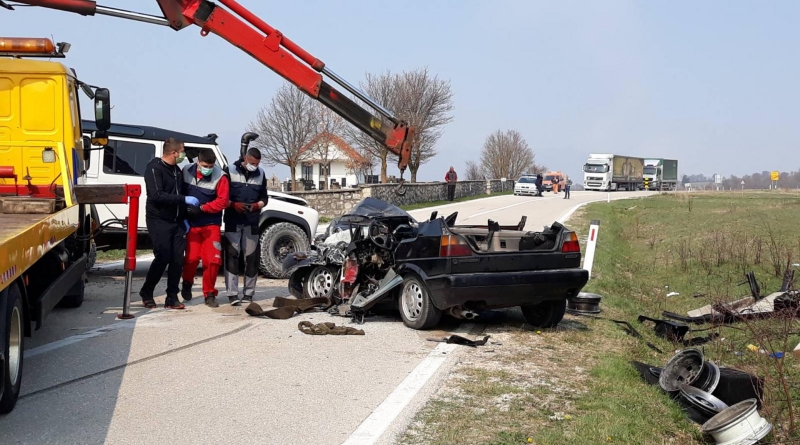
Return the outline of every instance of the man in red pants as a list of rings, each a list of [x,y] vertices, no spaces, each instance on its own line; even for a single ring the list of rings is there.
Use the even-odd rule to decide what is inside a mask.
[[[218,307],[216,300],[218,292],[215,287],[217,275],[222,264],[221,243],[221,229],[223,210],[229,205],[229,181],[222,169],[216,166],[216,157],[212,149],[204,149],[199,153],[197,162],[183,168],[184,195],[196,197],[199,202],[199,206],[189,206],[188,211],[189,231],[186,238],[186,247],[181,294],[184,300],[190,300],[192,296],[192,288],[197,268],[202,259],[203,266],[202,291],[205,298],[205,304],[211,307]]]

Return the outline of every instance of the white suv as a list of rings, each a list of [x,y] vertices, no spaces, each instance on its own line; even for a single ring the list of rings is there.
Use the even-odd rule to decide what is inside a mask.
[[[144,189],[143,171],[148,162],[162,154],[163,142],[168,136],[184,140],[186,158],[180,166],[193,162],[201,149],[210,148],[216,153],[218,167],[223,168],[229,164],[216,142],[216,135],[198,136],[155,127],[124,124],[113,124],[108,132],[109,144],[104,147],[93,146],[85,158],[84,171],[86,184],[139,184],[142,188],[138,219],[139,245],[143,247],[150,246],[145,220],[146,195]],[[287,278],[282,271],[282,261],[287,254],[308,249],[317,229],[319,213],[302,198],[277,192],[269,191],[269,202],[262,211],[260,219],[260,272],[271,278]],[[123,223],[128,214],[128,206],[124,203],[92,206],[93,218],[104,228],[96,238],[93,253],[98,250],[124,249],[126,233]],[[82,120],[82,132],[86,140],[96,128],[94,121]],[[88,147],[92,144],[85,140],[83,146]],[[93,255],[89,262],[95,261]]]

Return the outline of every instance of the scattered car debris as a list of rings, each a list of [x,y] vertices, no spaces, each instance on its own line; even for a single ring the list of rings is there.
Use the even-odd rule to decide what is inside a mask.
[[[611,319],[595,315],[577,312],[573,313],[576,315],[598,319],[610,321],[617,324],[619,326],[628,334],[645,341],[645,344],[653,350],[659,353],[664,353],[659,348],[648,341],[647,342],[636,329],[626,321],[618,320]]]
[[[577,296],[567,300],[567,312],[573,314],[595,314],[601,312],[600,304],[602,296],[594,293],[580,292]]]
[[[690,331],[688,325],[668,320],[664,320],[654,319],[640,314],[637,320],[641,323],[645,321],[651,321],[655,323],[654,330],[657,335],[674,343],[679,343],[685,346],[695,346],[707,343],[719,337],[719,333],[712,333],[704,337],[696,337],[689,339],[685,339],[685,335]],[[696,330],[691,332],[700,332],[708,330],[704,329],[702,330]]]
[[[302,332],[309,335],[365,335],[364,330],[343,326],[336,326],[335,323],[329,322],[314,324],[308,321],[302,321],[298,323],[298,329]]]
[[[688,348],[678,352],[669,359],[663,369],[637,361],[631,362],[648,384],[657,385],[683,407],[692,421],[702,425],[739,403],[750,399],[761,401],[763,396],[764,380],[753,375],[734,369],[720,367],[710,360],[706,360],[701,351],[693,348]],[[757,409],[761,407],[759,402]]]
[[[754,444],[769,434],[773,426],[757,412],[757,399],[747,399],[725,409],[703,424],[702,431],[712,436],[718,445],[727,444]]]
[[[262,316],[274,319],[289,319],[297,313],[303,313],[308,312],[313,309],[320,309],[324,310],[330,307],[332,304],[331,300],[327,298],[293,299],[282,297],[276,297],[273,302],[273,307],[278,308],[268,311],[264,311],[262,307],[254,302],[250,303],[245,309],[247,314],[253,316]]]
[[[427,338],[428,341],[439,342],[450,344],[455,344],[473,347],[485,345],[490,337],[491,336],[486,336],[481,340],[471,340],[461,336],[455,334],[448,337],[440,338]]]

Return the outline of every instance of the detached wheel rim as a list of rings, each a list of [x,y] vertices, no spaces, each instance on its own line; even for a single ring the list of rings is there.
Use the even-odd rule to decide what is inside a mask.
[[[315,270],[308,279],[310,284],[311,292],[314,297],[327,297],[332,293],[334,277],[330,270],[326,268],[320,268]]]
[[[21,346],[22,338],[22,330],[21,315],[17,306],[13,306],[10,323],[9,350],[8,364],[9,378],[12,386],[17,384],[22,352]]]
[[[406,318],[411,321],[417,321],[421,315],[424,301],[424,294],[419,284],[415,281],[410,281],[404,286],[403,293],[403,311]]]

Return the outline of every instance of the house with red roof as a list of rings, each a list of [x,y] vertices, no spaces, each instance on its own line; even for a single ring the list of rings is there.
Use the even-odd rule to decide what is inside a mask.
[[[314,138],[300,150],[303,160],[296,166],[296,177],[301,183],[306,185],[306,189],[323,190],[352,187],[364,182],[364,175],[372,164],[369,160],[338,136],[330,133],[322,133]]]

